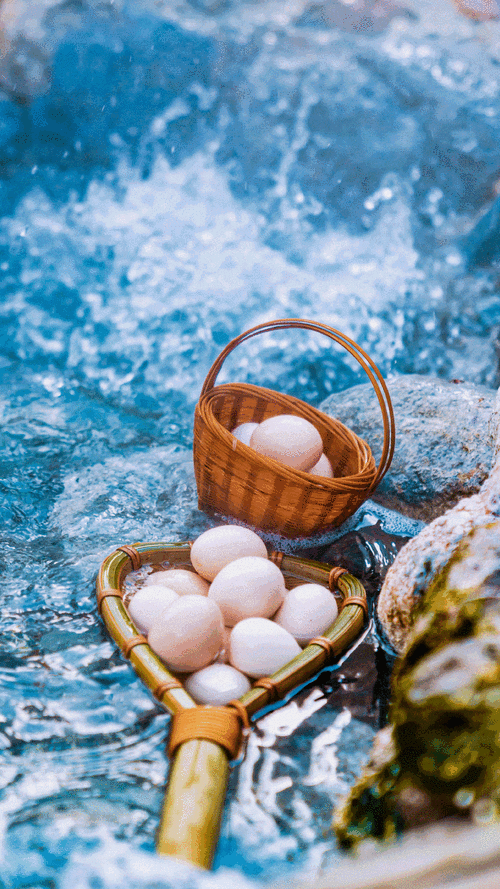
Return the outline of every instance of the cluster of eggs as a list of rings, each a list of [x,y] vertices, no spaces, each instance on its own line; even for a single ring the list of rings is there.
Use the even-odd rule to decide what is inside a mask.
[[[333,472],[331,464],[323,450],[322,438],[315,426],[304,418],[289,414],[283,414],[266,419],[260,423],[248,422],[238,425],[231,431],[235,438],[252,448],[259,453],[277,460],[291,467],[319,476],[333,478]]]
[[[183,685],[199,704],[221,705],[241,696],[251,688],[250,680],[271,674],[285,665],[314,637],[324,632],[336,619],[338,611],[334,596],[323,586],[316,584],[301,584],[288,592],[282,571],[268,557],[266,546],[260,537],[251,530],[235,525],[223,525],[205,531],[194,542],[191,549],[191,562],[194,569],[172,568],[149,574],[143,584],[132,596],[128,605],[129,613],[139,629],[147,635],[149,645],[173,672],[188,674]]]

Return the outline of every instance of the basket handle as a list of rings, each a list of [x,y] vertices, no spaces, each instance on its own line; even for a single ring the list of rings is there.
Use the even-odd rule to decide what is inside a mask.
[[[392,404],[386,384],[379,370],[370,357],[356,342],[346,335],[335,329],[323,324],[307,320],[292,318],[266,322],[249,329],[230,341],[222,351],[209,370],[201,391],[202,397],[213,389],[219,372],[226,358],[238,345],[246,340],[265,332],[291,328],[301,328],[323,334],[342,346],[356,359],[368,376],[377,396],[382,414],[384,430],[384,441],[380,461],[373,481],[370,490],[374,488],[387,472],[393,457],[395,442],[395,422]]]

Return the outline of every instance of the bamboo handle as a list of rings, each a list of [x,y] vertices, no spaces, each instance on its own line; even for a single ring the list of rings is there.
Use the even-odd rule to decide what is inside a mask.
[[[345,348],[358,362],[370,379],[378,400],[382,415],[384,431],[384,439],[382,452],[376,474],[369,489],[373,490],[388,470],[393,457],[395,442],[395,422],[392,404],[386,384],[380,371],[367,353],[352,339],[338,330],[317,322],[297,318],[275,320],[258,325],[244,332],[229,342],[219,355],[208,372],[201,391],[200,398],[212,390],[215,384],[217,376],[226,358],[238,345],[247,340],[262,333],[277,330],[293,328],[299,328],[321,333]]]
[[[158,831],[156,847],[158,853],[179,858],[206,869],[210,868],[216,847],[229,776],[229,762],[226,753],[218,744],[203,740],[190,740],[179,746],[171,763],[168,784]]]

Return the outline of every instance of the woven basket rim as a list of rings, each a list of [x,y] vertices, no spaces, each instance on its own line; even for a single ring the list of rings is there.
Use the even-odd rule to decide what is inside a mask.
[[[201,396],[196,408],[202,415],[205,405],[208,413],[204,416],[205,422],[236,451],[241,451],[250,460],[273,471],[277,476],[285,478],[296,477],[319,489],[326,489],[332,492],[349,490],[367,476],[371,476],[375,470],[370,469],[370,462],[373,458],[369,444],[343,423],[296,397],[247,383],[225,383],[216,386],[210,391]],[[341,433],[353,449],[357,450],[359,456],[364,452],[364,467],[354,474],[332,478],[312,475],[308,472],[287,465],[275,459],[259,453],[249,446],[235,438],[231,431],[221,424],[210,408],[212,399],[230,392],[234,393],[239,391],[253,394],[264,398],[278,395],[281,399],[292,401],[290,413],[294,413],[293,408],[294,404],[300,404],[317,414],[322,423]],[[362,487],[366,487],[366,479]]]

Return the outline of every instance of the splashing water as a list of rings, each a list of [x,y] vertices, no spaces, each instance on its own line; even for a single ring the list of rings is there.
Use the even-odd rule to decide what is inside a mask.
[[[171,2],[94,0],[3,0],[0,63],[0,355],[2,569],[0,873],[7,889],[113,889],[126,880],[130,888],[217,886],[273,878],[301,868],[311,873],[339,854],[328,830],[332,806],[358,774],[378,721],[356,707],[343,670],[327,672],[282,707],[262,715],[241,768],[232,778],[214,875],[153,855],[154,836],[167,769],[163,743],[169,718],[155,704],[107,638],[95,609],[94,576],[103,557],[124,541],[192,539],[211,522],[196,507],[191,448],[193,408],[209,366],[228,340],[253,324],[277,317],[309,317],[340,328],[367,349],[384,373],[417,372],[498,385],[498,207],[500,107],[498,22],[463,18],[451,2],[295,1],[178,0]],[[317,404],[327,395],[363,380],[351,359],[316,336],[284,331],[252,340],[228,358],[219,379],[258,382]],[[342,532],[378,523],[385,533],[411,537],[418,526],[370,504]]]

